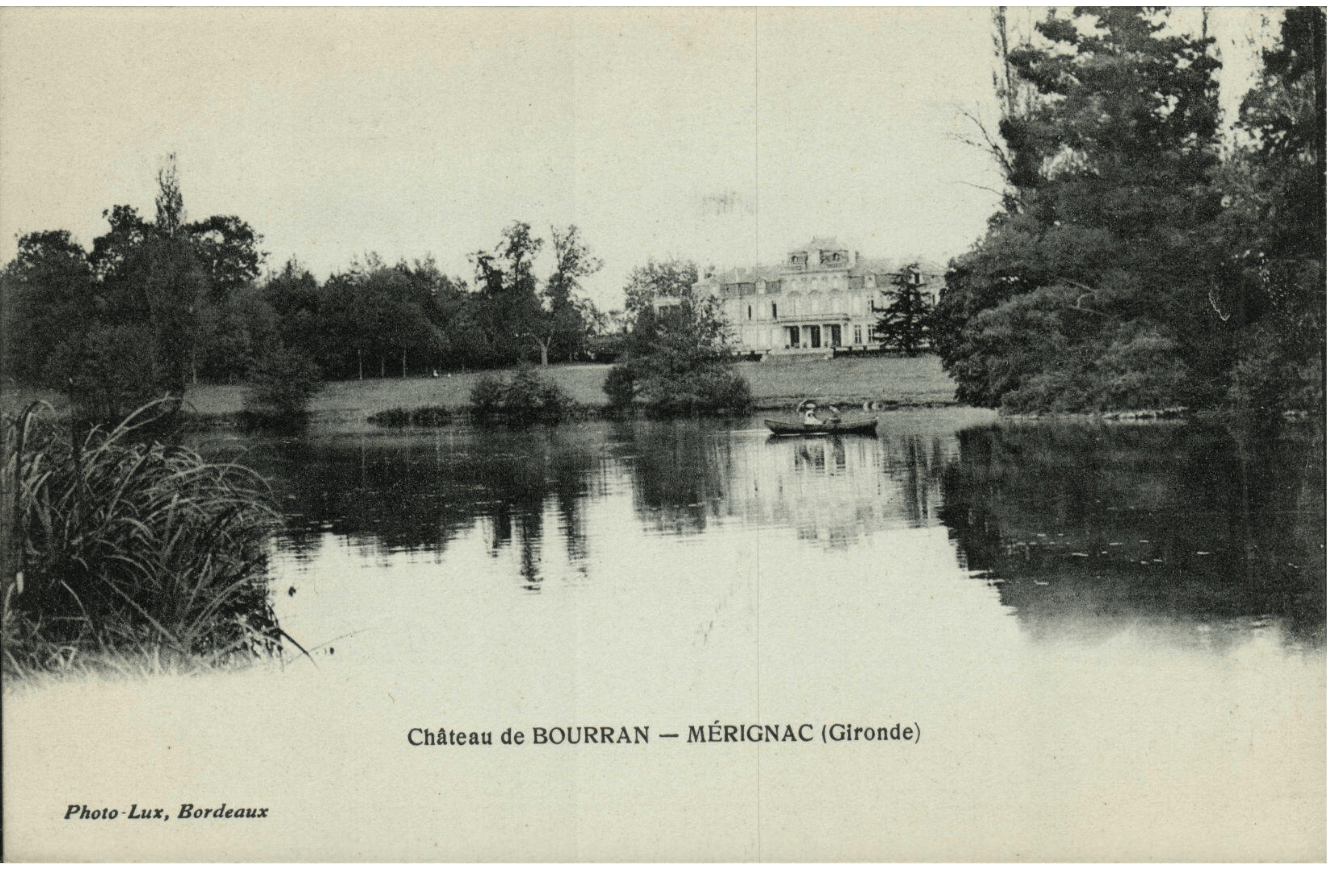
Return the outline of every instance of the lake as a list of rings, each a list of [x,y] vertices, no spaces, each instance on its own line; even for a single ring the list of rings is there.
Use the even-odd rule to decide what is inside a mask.
[[[95,775],[87,787],[135,799],[260,801],[282,819],[278,846],[218,830],[209,841],[234,859],[489,859],[1311,860],[1324,858],[1324,517],[1321,437],[1305,424],[1268,438],[1212,423],[1022,423],[955,407],[881,413],[878,436],[771,439],[759,421],[594,422],[522,431],[465,427],[386,432],[358,424],[316,425],[300,437],[253,437],[218,430],[197,437],[210,456],[239,458],[268,476],[288,518],[272,554],[273,585],[282,626],[310,651],[278,669],[175,682],[150,692],[76,686],[10,712],[16,728],[97,718],[11,762],[36,776]],[[171,825],[135,836],[135,855],[169,859],[181,842]],[[586,744],[584,728],[648,727],[650,744]],[[491,733],[494,746],[412,746],[421,732]],[[500,745],[507,730],[579,733],[579,744]],[[814,734],[812,742],[746,740],[753,724]],[[112,754],[95,747],[101,732],[128,734]],[[869,733],[884,739],[822,740],[821,733]],[[93,833],[57,827],[71,849]]]
[[[1115,632],[1146,630],[1161,644],[1222,650],[1267,642],[1290,653],[1322,649],[1324,621],[1322,448],[1306,425],[1264,438],[1214,423],[1120,424],[1004,421],[968,408],[884,413],[877,437],[772,438],[759,421],[603,421],[528,429],[455,427],[399,430],[315,426],[305,437],[208,436],[201,445],[211,456],[237,458],[265,474],[285,508],[287,528],[277,541],[273,565],[283,625],[317,645],[335,642],[345,657],[393,657],[400,629],[430,610],[537,612],[573,606],[610,608],[609,624],[684,620],[689,607],[714,606],[719,633],[756,635],[755,604],[776,620],[807,596],[830,625],[837,610],[889,606],[896,615],[961,623],[970,657],[1028,655],[1047,640],[1095,644]],[[899,610],[903,600],[920,592],[947,600],[940,613]]]

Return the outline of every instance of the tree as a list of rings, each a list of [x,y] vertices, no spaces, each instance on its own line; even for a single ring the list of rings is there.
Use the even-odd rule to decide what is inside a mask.
[[[264,289],[253,284],[236,290],[221,301],[205,299],[199,310],[200,339],[197,354],[199,376],[206,380],[232,382],[246,378],[257,361],[270,355],[282,344],[279,318]]]
[[[256,280],[266,254],[257,248],[263,239],[248,223],[233,215],[215,215],[204,220],[184,225],[182,231],[189,241],[209,280],[209,298],[215,301],[222,300]]]
[[[875,326],[875,334],[885,345],[901,351],[910,357],[915,356],[917,351],[928,344],[930,336],[931,305],[929,296],[923,292],[921,283],[917,280],[921,274],[919,265],[914,263],[895,276],[892,283],[893,289],[883,292],[886,302],[886,306]]]
[[[487,367],[494,365],[495,347],[491,344],[486,328],[483,294],[472,292],[464,280],[439,274],[430,297],[429,318],[437,327],[439,339],[438,365],[448,368]]]
[[[643,311],[651,308],[653,302],[659,298],[688,299],[692,298],[693,286],[698,282],[698,269],[695,262],[674,258],[658,261],[651,258],[645,265],[633,269],[624,288],[625,300],[625,314],[629,320],[633,320]]]
[[[1237,129],[1241,139],[1223,168],[1221,181],[1226,207],[1218,224],[1229,256],[1208,297],[1214,312],[1236,333],[1239,349],[1232,376],[1230,398],[1234,404],[1253,413],[1322,406],[1324,313],[1327,305],[1324,289],[1324,247],[1327,237],[1324,173],[1324,12],[1306,7],[1286,10],[1276,45],[1264,51],[1261,75],[1242,101]]]
[[[580,279],[598,272],[602,268],[603,262],[592,255],[582,240],[577,227],[571,224],[565,230],[551,229],[555,259],[554,270],[546,282],[541,298],[541,313],[533,319],[530,333],[540,352],[541,367],[549,364],[550,350],[557,348],[563,358],[572,358],[581,350],[590,327],[580,300],[574,295],[580,288]]]
[[[688,298],[658,314],[651,308],[640,309],[627,344],[627,360],[613,367],[606,380],[605,391],[616,407],[628,408],[639,398],[653,412],[665,415],[709,413],[739,413],[750,409],[751,397],[748,383],[732,369],[733,358],[727,348],[728,331],[716,298]]]
[[[170,152],[166,157],[157,174],[158,192],[155,199],[156,213],[155,229],[162,234],[169,237],[175,236],[183,226],[185,219],[184,203],[178,176],[178,165],[176,155]]]
[[[331,276],[322,289],[312,327],[320,343],[315,357],[325,370],[363,378],[366,360],[376,364],[378,376],[387,376],[388,360],[399,360],[401,377],[409,375],[411,357],[428,364],[439,348],[438,330],[428,318],[429,290],[427,283],[416,280],[408,265],[387,266],[372,256],[366,265],[354,265],[350,271]]]
[[[293,257],[277,272],[269,274],[261,288],[262,296],[276,313],[279,339],[284,346],[298,350],[308,358],[316,359],[320,357],[321,344],[317,326],[322,294],[316,278]]]
[[[574,225],[561,230],[552,227],[554,269],[541,286],[534,273],[534,261],[545,242],[532,234],[530,224],[518,221],[508,225],[495,252],[479,251],[471,255],[478,291],[476,319],[486,338],[490,364],[510,364],[524,357],[523,348],[538,351],[541,364],[546,365],[554,358],[569,359],[580,351],[589,328],[584,316],[583,302],[577,296],[581,279],[597,272],[603,263],[593,256]]]
[[[155,231],[153,225],[141,217],[133,206],[116,205],[102,212],[103,218],[108,222],[109,230],[94,240],[89,258],[97,278],[101,282],[113,279],[127,270],[129,261]]]
[[[147,401],[167,396],[179,407],[192,376],[199,330],[199,307],[207,291],[207,279],[186,237],[169,234],[143,219],[131,206],[116,206],[104,213],[111,228],[95,240],[89,258],[95,280],[95,311],[89,320],[70,324],[73,334],[60,359],[65,388],[79,413],[106,422],[122,417]],[[173,209],[176,196],[167,189],[159,197]],[[179,212],[165,214],[169,226]]]
[[[200,331],[199,313],[208,291],[207,275],[188,241],[182,238],[154,236],[146,244],[139,260],[143,269],[134,276],[141,293],[141,303],[148,313],[155,356],[154,384],[164,396],[182,400],[193,377]]]
[[[520,357],[520,348],[530,344],[530,336],[539,318],[540,306],[532,263],[544,242],[532,235],[529,223],[516,221],[503,230],[502,239],[494,252],[479,251],[472,255],[480,294],[478,319],[490,349],[490,359],[497,364],[510,364]]]
[[[222,343],[235,343],[239,325],[224,315],[228,297],[251,283],[263,255],[255,248],[260,238],[237,217],[213,217],[196,224],[187,223],[176,161],[170,154],[158,172],[155,221],[146,220],[131,206],[117,205],[102,212],[109,226],[86,253],[65,231],[34,233],[21,240],[19,254],[4,270],[4,287],[9,340],[5,341],[6,370],[24,380],[69,392],[77,413],[111,421],[149,400],[167,396],[179,404],[190,381],[196,377],[200,351],[218,351],[205,346],[204,325],[229,331]]]
[[[92,268],[85,251],[66,230],[29,233],[19,240],[17,255],[0,274],[0,291],[3,295],[3,323],[7,333],[3,343],[4,373],[21,381],[59,390],[67,388],[70,372],[53,363],[53,359],[69,357],[68,345],[77,344],[83,332],[96,313],[95,281]]]
[[[934,341],[964,400],[985,405],[1027,409],[1087,410],[1119,405],[1210,404],[1222,394],[1231,359],[1231,343],[1219,321],[1206,315],[1208,288],[1222,255],[1212,223],[1221,210],[1221,194],[1212,181],[1218,161],[1216,61],[1210,40],[1171,32],[1162,13],[1136,8],[1077,8],[1068,20],[1053,12],[1036,26],[1046,45],[1022,45],[1008,52],[1009,68],[1031,98],[1001,120],[999,131],[1006,147],[1002,166],[1011,191],[978,247],[955,260],[934,320]]]
[[[308,405],[322,386],[317,366],[301,353],[284,348],[276,348],[255,362],[250,386],[244,397],[245,411],[254,422],[296,423],[302,420],[307,414]]]

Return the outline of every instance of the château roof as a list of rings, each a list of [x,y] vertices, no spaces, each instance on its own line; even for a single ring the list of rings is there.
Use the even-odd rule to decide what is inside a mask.
[[[792,252],[803,252],[815,250],[847,250],[848,248],[840,245],[837,237],[824,237],[816,236],[806,245]]]
[[[832,267],[833,272],[854,277],[876,275],[878,279],[897,274],[909,265],[916,263],[924,274],[933,277],[943,276],[945,268],[930,260],[914,257],[893,258],[877,257],[862,257],[858,255],[853,265]],[[762,281],[771,282],[807,274],[803,269],[791,268],[786,262],[775,265],[764,265],[715,271],[699,280],[696,285],[713,287]],[[840,251],[849,249],[840,246],[838,238],[833,236],[816,236],[803,248],[792,250],[792,254],[823,250]],[[813,267],[812,272],[822,271]]]
[[[904,258],[877,258],[859,258],[856,264],[846,269],[838,269],[838,273],[852,276],[896,274],[912,263],[917,263],[924,274],[938,276],[943,275],[945,269],[932,261]],[[701,279],[698,284],[719,284],[752,283],[759,280],[776,281],[788,276],[799,276],[802,272],[790,270],[784,265],[773,266],[764,265],[751,268],[737,268],[714,272],[710,277]]]
[[[709,278],[702,278],[701,283],[713,283],[724,284],[750,282],[754,282],[758,280],[773,281],[779,279],[783,270],[781,266],[769,266],[765,265],[752,268],[737,268],[724,271],[717,271]]]

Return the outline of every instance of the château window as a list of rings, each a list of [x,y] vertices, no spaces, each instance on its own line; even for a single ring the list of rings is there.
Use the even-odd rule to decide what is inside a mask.
[[[771,303],[771,319],[777,319],[778,315],[778,308],[777,303]]]
[[[862,327],[856,324],[853,328],[853,343],[858,345],[862,344]]]
[[[751,320],[753,317],[753,310],[751,305],[748,305],[747,310],[748,320]]]

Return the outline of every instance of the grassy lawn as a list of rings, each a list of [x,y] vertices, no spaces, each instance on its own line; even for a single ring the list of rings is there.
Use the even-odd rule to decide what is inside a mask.
[[[330,382],[315,398],[310,409],[322,419],[331,420],[366,417],[382,410],[439,405],[457,409],[469,404],[470,391],[475,383],[486,372],[449,373],[438,377],[383,378]],[[609,365],[559,365],[549,367],[546,373],[578,402],[587,405],[602,405],[607,403],[601,386]],[[189,391],[189,400],[197,412],[204,414],[228,414],[241,410],[246,387],[203,384]],[[509,377],[512,371],[496,372]]]
[[[913,358],[881,356],[792,362],[742,362],[738,367],[742,375],[747,378],[758,406],[771,407],[793,405],[805,398],[836,400],[859,404],[864,400],[890,400],[905,404],[951,403],[955,401],[955,384],[943,370],[937,356],[928,355]]]
[[[742,362],[736,367],[749,382],[758,408],[790,407],[805,398],[859,404],[864,400],[891,400],[906,404],[947,403],[954,402],[954,385],[933,355],[914,358],[874,357],[788,362]],[[311,409],[324,420],[361,419],[379,411],[396,407],[409,408],[440,404],[456,410],[469,403],[470,390],[481,374],[472,372],[447,374],[438,378],[392,378],[332,382],[315,398]],[[551,366],[545,372],[582,405],[603,406],[607,401],[601,388],[609,365],[576,364]],[[241,411],[245,385],[202,384],[189,390],[188,401],[199,414],[229,414]],[[33,398],[43,398],[62,411],[68,404],[59,394],[5,388],[3,408],[9,413]]]

